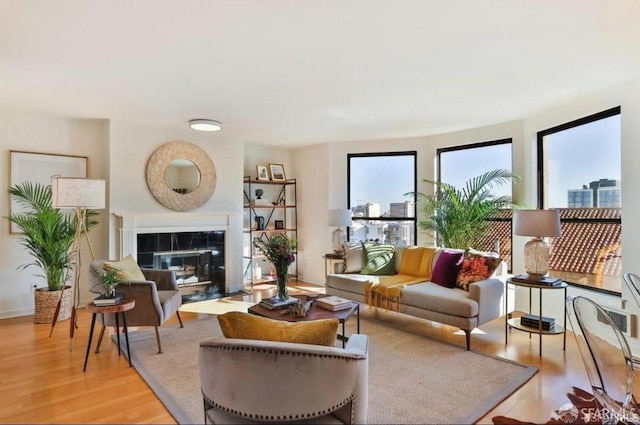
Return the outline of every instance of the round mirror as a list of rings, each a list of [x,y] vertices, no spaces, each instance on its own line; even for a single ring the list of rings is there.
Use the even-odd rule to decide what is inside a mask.
[[[217,180],[216,169],[209,155],[197,145],[186,142],[175,141],[163,144],[152,154],[147,164],[146,174],[148,187],[156,200],[164,206],[177,211],[190,211],[203,205],[212,196]]]
[[[191,161],[187,159],[175,159],[169,163],[165,171],[165,183],[175,192],[182,194],[187,194],[193,192],[199,185],[201,176],[198,167]]]

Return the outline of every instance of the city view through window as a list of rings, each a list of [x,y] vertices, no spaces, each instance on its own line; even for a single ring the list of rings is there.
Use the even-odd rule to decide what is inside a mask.
[[[349,230],[349,241],[370,241],[393,244],[397,246],[416,245],[415,204],[413,198],[404,194],[416,191],[416,152],[405,152],[374,154],[348,154],[348,191],[349,207],[352,212],[353,224]]]

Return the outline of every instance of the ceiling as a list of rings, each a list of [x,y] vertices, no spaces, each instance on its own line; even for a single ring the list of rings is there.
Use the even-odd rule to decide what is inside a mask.
[[[186,128],[189,118],[211,118],[222,122],[225,129],[210,136],[231,138],[259,144],[292,147],[328,142],[404,137],[443,133],[524,118],[554,104],[640,75],[640,9],[639,0],[452,0],[146,0],[124,1],[98,0],[0,0],[0,107],[41,112],[76,118],[101,118],[171,128]]]

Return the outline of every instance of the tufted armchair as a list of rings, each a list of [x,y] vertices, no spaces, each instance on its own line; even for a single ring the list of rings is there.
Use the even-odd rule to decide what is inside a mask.
[[[159,353],[163,352],[158,328],[175,313],[182,328],[183,324],[178,310],[182,303],[182,299],[177,284],[174,271],[159,269],[142,269],[142,271],[147,281],[122,281],[116,288],[116,293],[122,293],[125,297],[136,301],[135,307],[127,313],[127,326],[154,326]],[[104,292],[101,276],[104,272],[103,266],[104,260],[95,260],[90,263],[90,291],[99,294]],[[104,334],[105,326],[115,326],[115,321],[113,315],[98,315],[102,326],[97,345],[96,353],[98,351]]]
[[[368,335],[356,334],[350,337],[345,349],[317,345],[228,338],[212,338],[201,341],[199,349],[199,372],[204,405],[205,423],[241,424],[270,422],[275,423],[361,424],[367,422],[368,384]]]

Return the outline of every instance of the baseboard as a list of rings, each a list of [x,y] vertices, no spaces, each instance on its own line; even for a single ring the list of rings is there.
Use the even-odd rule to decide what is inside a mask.
[[[18,317],[33,315],[34,315],[35,309],[36,308],[29,308],[27,309],[21,309],[8,311],[0,312],[0,319],[4,319]]]

